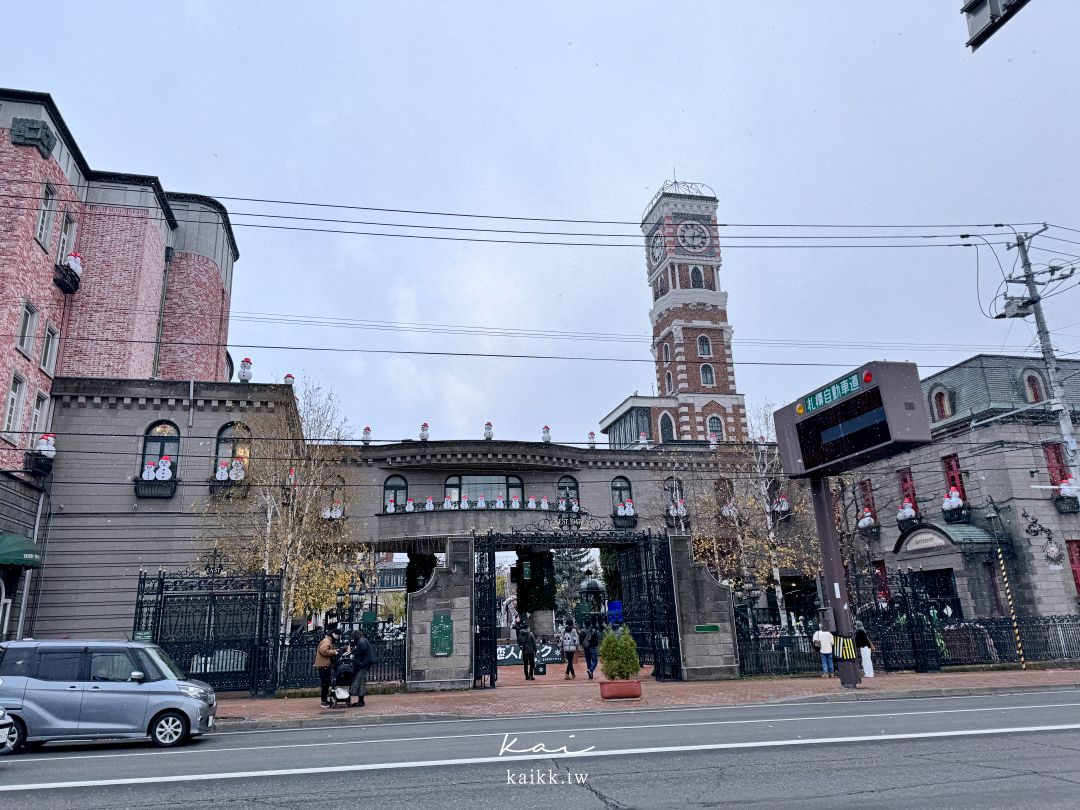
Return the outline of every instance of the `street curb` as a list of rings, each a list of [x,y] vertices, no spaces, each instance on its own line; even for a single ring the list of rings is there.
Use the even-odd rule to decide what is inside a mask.
[[[915,689],[903,690],[847,690],[843,692],[801,696],[771,700],[769,704],[798,704],[805,703],[911,699],[941,697],[959,697],[1080,690],[1080,681],[1071,683],[1018,685],[1007,686],[963,687]]]
[[[725,702],[712,704],[664,706],[645,704],[647,711],[743,708],[753,706],[785,705],[836,702],[979,696],[1080,690],[1080,681],[1069,683],[1001,686],[937,688],[898,690],[857,690],[781,698],[755,703],[735,703]],[[278,720],[220,719],[215,729],[220,733],[310,729],[465,720],[518,720],[528,717],[541,717],[558,716],[563,713],[536,715],[482,715],[447,713],[429,713],[378,715],[353,714],[344,709],[340,715]],[[618,713],[622,711],[641,711],[643,707],[639,704],[625,709],[613,708],[582,713],[593,715]]]

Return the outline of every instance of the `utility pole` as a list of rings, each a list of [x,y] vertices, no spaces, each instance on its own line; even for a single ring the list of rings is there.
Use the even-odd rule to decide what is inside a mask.
[[[1031,266],[1028,249],[1031,239],[1047,230],[1048,226],[1044,225],[1041,229],[1033,234],[1018,234],[1015,246],[1018,250],[1022,267],[1023,279],[1007,279],[1013,283],[1025,283],[1028,293],[1028,301],[1035,318],[1038,338],[1047,372],[1052,395],[1051,410],[1057,413],[1065,448],[1065,453],[1070,475],[1076,475],[1077,471],[1076,463],[1078,446],[1073,427],[1071,409],[1065,397],[1065,392],[1061,374],[1054,351],[1044,313],[1035,274]]]

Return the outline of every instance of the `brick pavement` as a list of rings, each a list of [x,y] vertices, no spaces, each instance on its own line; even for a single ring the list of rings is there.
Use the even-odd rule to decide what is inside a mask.
[[[430,693],[403,693],[368,696],[366,708],[320,709],[317,697],[266,699],[221,699],[217,715],[223,728],[258,725],[331,725],[343,722],[385,722],[391,720],[476,717],[494,717],[635,709],[733,705],[821,699],[877,698],[974,691],[1080,689],[1080,670],[979,671],[927,674],[891,673],[868,679],[853,693],[841,688],[838,680],[810,677],[698,682],[657,682],[641,671],[643,698],[636,701],[602,702],[597,684],[581,675],[574,681],[564,682],[560,668],[550,667],[547,675],[527,684],[515,668],[503,668],[497,689]]]

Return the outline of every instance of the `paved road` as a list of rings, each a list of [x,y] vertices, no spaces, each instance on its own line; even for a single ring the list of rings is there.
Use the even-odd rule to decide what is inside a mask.
[[[131,745],[71,745],[0,759],[0,805],[4,808],[126,808],[215,805],[219,808],[308,808],[315,802],[324,807],[547,808],[569,803],[575,808],[751,807],[1000,808],[1074,808],[1080,805],[1080,691],[1020,695],[591,714],[284,731],[218,734],[172,752]]]

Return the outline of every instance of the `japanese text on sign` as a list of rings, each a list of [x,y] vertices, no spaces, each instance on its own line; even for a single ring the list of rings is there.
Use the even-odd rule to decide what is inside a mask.
[[[806,412],[808,413],[821,408],[860,390],[861,384],[859,373],[853,373],[805,397],[803,403]]]

